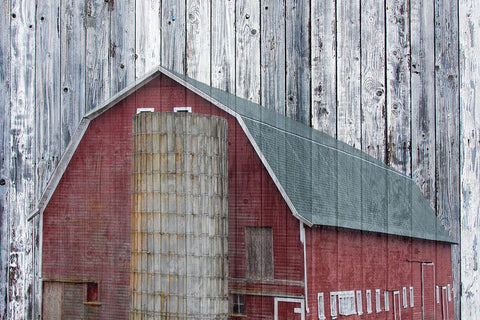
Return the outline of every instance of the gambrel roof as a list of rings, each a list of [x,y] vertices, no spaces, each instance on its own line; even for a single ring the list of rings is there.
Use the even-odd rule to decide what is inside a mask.
[[[46,190],[39,203],[38,208],[31,217],[44,210],[83,135],[87,128],[89,122],[154,78],[160,76],[167,76],[236,118],[292,212],[297,218],[309,226],[321,225],[454,243],[418,188],[412,180],[359,150],[305,125],[259,105],[194,80],[159,67],[84,117],[66,152],[48,185]]]

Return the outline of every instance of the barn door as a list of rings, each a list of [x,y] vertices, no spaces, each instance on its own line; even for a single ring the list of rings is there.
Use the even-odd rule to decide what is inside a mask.
[[[275,298],[274,303],[274,320],[305,320],[304,305],[304,299],[286,298]]]
[[[45,281],[43,284],[43,300],[42,304],[43,314],[43,319],[48,320],[79,319],[85,319],[84,304],[84,285],[81,283],[69,283],[50,281]]]
[[[434,263],[422,263],[422,270],[421,274],[422,278],[421,280],[422,288],[422,295],[421,299],[422,303],[422,320],[431,320],[435,319],[435,284]]]

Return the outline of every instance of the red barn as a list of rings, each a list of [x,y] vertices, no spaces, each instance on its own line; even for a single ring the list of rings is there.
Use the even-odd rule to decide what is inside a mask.
[[[331,319],[453,319],[451,260],[450,253],[452,241],[419,191],[411,180],[354,148],[270,110],[164,69],[160,68],[85,116],[41,199],[36,214],[42,214],[41,246],[42,310],[44,319]]]

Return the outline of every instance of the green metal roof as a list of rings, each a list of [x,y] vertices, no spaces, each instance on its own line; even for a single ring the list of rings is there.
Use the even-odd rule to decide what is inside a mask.
[[[173,74],[198,92],[237,114],[243,121],[249,134],[254,140],[284,191],[299,215],[309,224],[330,226],[454,243],[413,180],[361,151],[303,124],[264,107],[181,75]]]

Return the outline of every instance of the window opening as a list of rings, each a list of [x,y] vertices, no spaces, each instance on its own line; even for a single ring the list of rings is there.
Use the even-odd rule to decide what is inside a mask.
[[[380,289],[376,289],[375,292],[376,307],[376,311],[377,313],[381,312],[380,297]]]
[[[363,313],[362,296],[362,292],[361,290],[357,290],[356,293],[357,305],[357,309],[358,315],[362,315]]]
[[[410,286],[410,307],[414,307],[414,290],[412,286]]]
[[[405,308],[407,308],[407,292],[406,287],[403,287],[402,290],[403,306]]]
[[[184,112],[191,113],[192,111],[192,107],[187,106],[185,107],[174,107],[174,112]]]
[[[356,314],[355,303],[355,293],[352,289],[352,291],[347,291],[337,292],[339,302],[338,303],[339,308],[338,309],[338,313],[345,316],[352,315]]]
[[[154,112],[154,108],[137,108],[136,113],[138,114],[142,112]]]
[[[232,310],[234,314],[244,314],[244,295],[242,294],[234,294],[233,297],[233,310]]]
[[[338,315],[337,308],[337,297],[336,293],[330,293],[330,303],[331,315],[332,319],[336,319]]]
[[[371,290],[366,290],[366,303],[367,313],[372,313],[372,305],[371,294]]]
[[[325,320],[326,318],[325,314],[324,299],[324,294],[322,293],[318,293],[317,299],[318,301],[318,316],[319,320]]]
[[[98,302],[99,300],[98,287],[98,283],[93,282],[91,283],[87,283],[87,294],[86,301],[89,302]]]
[[[388,291],[385,291],[384,294],[384,299],[385,311],[389,311],[389,296]]]

